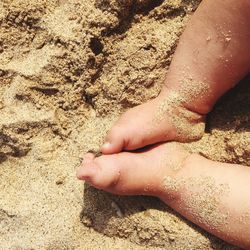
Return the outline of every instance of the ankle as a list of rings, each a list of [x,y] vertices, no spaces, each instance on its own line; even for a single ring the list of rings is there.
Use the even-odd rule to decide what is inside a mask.
[[[176,91],[168,89],[161,93],[158,98],[160,104],[158,109],[159,116],[162,117],[167,114],[170,121],[173,126],[175,133],[174,140],[182,142],[188,142],[200,139],[203,136],[205,128],[205,115],[201,114],[195,110],[186,105],[182,96]]]
[[[192,79],[187,78],[187,79],[181,81],[181,83],[174,83],[174,80],[172,79],[173,84],[165,83],[159,96],[162,97],[172,96],[175,95],[176,97],[176,106],[180,106],[195,113],[202,115],[206,115],[208,113],[212,110],[214,104],[211,92],[210,86],[208,83],[204,82],[197,82],[197,83]],[[166,81],[170,82],[170,78]]]
[[[178,171],[173,172],[173,171],[163,179],[163,186],[160,193],[159,194],[159,198],[169,205],[171,205],[171,203],[175,202],[181,198],[181,194],[183,193],[183,189],[185,188],[186,178],[186,172],[188,172],[192,171],[192,166],[201,160],[201,156],[197,154],[191,153],[187,153],[187,156],[183,159],[179,168]]]
[[[172,70],[169,73],[165,81],[165,83],[159,96],[166,96],[170,95],[174,93],[174,95],[178,96],[178,105],[183,107],[196,113],[203,115],[205,115],[211,111],[215,102],[214,98],[214,94],[211,88],[211,83],[204,80],[198,80],[201,78],[198,76],[194,77],[188,75],[184,76],[179,75],[179,73]]]

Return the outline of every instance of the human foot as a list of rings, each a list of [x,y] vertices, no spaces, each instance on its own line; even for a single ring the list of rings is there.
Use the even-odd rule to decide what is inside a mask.
[[[101,149],[103,154],[111,154],[120,152],[123,150],[133,150],[159,142],[170,141],[174,140],[177,141],[186,142],[198,139],[203,135],[205,125],[204,124],[205,116],[185,107],[186,98],[176,91],[166,91],[156,98],[129,110],[121,116],[108,133],[106,137],[105,142]],[[188,96],[185,92],[187,99]]]
[[[152,195],[160,197],[162,196],[166,197],[166,190],[164,187],[164,179],[166,176],[170,176],[181,168],[183,163],[189,155],[188,153],[175,143],[169,143],[155,146],[140,152],[122,152],[118,154],[108,155],[103,155],[99,157],[95,157],[93,154],[89,153],[85,155],[82,165],[78,171],[77,174],[78,179],[84,180],[97,188],[113,193],[123,195]]]
[[[203,116],[198,114],[207,114],[221,96],[234,86],[249,72],[250,58],[250,53],[246,53],[249,49],[249,38],[250,34],[249,15],[249,1],[245,0],[235,5],[235,1],[221,1],[218,9],[218,1],[207,1],[201,3],[181,37],[172,61],[161,96],[155,99],[126,112],[114,126],[108,134],[106,142],[101,151],[105,154],[117,153],[123,150],[131,150],[140,148],[146,145],[158,142],[174,140],[183,141],[188,141],[200,138],[204,129]],[[157,113],[161,113],[160,119]]]
[[[95,158],[94,154],[89,154],[85,155],[83,163],[77,174],[78,178],[86,181],[97,188],[116,194],[125,195],[151,195],[157,197],[188,219],[209,232],[225,240],[249,250],[250,242],[250,236],[249,232],[250,218],[249,213],[250,203],[248,202],[250,198],[249,192],[250,186],[249,182],[250,174],[249,167],[211,161],[201,156],[194,154],[190,154],[174,142],[155,146],[142,152],[124,152],[117,154],[109,155],[105,155]]]

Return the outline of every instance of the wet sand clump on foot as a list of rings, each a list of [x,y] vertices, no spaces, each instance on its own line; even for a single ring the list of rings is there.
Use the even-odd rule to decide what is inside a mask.
[[[181,88],[177,91],[171,91],[159,106],[153,122],[153,123],[160,122],[167,118],[170,119],[171,122],[176,129],[176,138],[180,141],[190,141],[199,139],[203,133],[205,128],[205,121],[204,116],[190,110],[184,108],[184,104],[185,104],[200,97],[205,94],[209,93],[207,85],[204,83],[194,83],[193,80],[187,80],[181,83]]]

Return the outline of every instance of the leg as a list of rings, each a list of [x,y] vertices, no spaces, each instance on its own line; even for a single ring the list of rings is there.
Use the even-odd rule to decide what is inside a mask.
[[[227,241],[245,248],[250,248],[250,181],[250,168],[238,165],[227,164],[210,161],[198,155],[190,154],[174,143],[162,144],[143,152],[137,153],[124,152],[112,155],[106,155],[90,160],[91,158],[87,155],[87,162],[79,170],[77,175],[79,179],[85,180],[97,188],[120,195],[153,195],[158,197],[188,219],[200,226],[211,233]]]
[[[125,113],[118,121],[107,135],[106,142],[102,148],[102,152],[106,154],[115,153],[119,152],[124,149],[129,150],[133,150],[151,144],[164,141],[176,140],[181,141],[188,141],[198,139],[202,136],[204,129],[204,123],[205,115],[211,110],[217,99],[236,84],[250,70],[250,55],[249,51],[250,29],[249,15],[250,11],[250,2],[247,0],[233,1],[235,0],[216,1],[204,0],[197,10],[183,34],[181,38],[175,54],[161,94],[155,99],[134,108]]]

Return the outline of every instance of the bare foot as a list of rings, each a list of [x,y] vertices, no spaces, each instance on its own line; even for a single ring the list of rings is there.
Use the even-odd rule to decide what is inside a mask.
[[[206,230],[222,239],[237,245],[246,249],[250,249],[250,218],[249,214],[250,204],[249,184],[250,172],[250,167],[217,162],[214,162],[196,154],[190,154],[177,144],[172,142],[155,146],[144,151],[140,152],[122,152],[117,154],[100,156],[95,158],[93,154],[89,154],[85,155],[83,163],[77,174],[78,178],[86,181],[97,188],[116,194],[125,195],[151,195],[157,197],[188,219]]]
[[[166,199],[166,190],[163,185],[165,177],[171,175],[178,170],[189,155],[188,153],[175,143],[169,143],[167,144],[163,144],[152,147],[141,152],[122,152],[118,154],[108,155],[104,155],[95,158],[95,157],[91,152],[85,155],[82,165],[78,171],[77,176],[79,180],[84,180],[95,187],[115,194],[126,195],[153,195],[159,197],[164,196]]]
[[[120,118],[113,126],[106,136],[105,143],[102,147],[102,153],[107,154],[111,154],[120,152],[123,150],[133,150],[159,142],[172,141],[172,140],[185,142],[200,139],[203,134],[205,125],[204,124],[205,116],[192,111],[184,107],[182,97],[174,91],[168,91],[158,97],[143,104],[133,108],[124,113]]]
[[[203,120],[203,116],[198,114],[207,114],[219,98],[230,89],[238,82],[249,72],[250,58],[250,53],[246,53],[249,49],[250,26],[249,19],[249,11],[250,5],[248,0],[238,1],[229,0],[220,2],[220,9],[218,6],[218,1],[211,1],[207,0],[202,2],[190,21],[181,38],[172,61],[170,67],[161,95],[155,99],[132,109],[125,113],[113,127],[107,136],[106,143],[102,148],[102,152],[105,154],[117,153],[123,150],[133,150],[151,144],[158,142],[174,140],[179,141],[187,141],[198,139],[202,136],[204,128]]]

